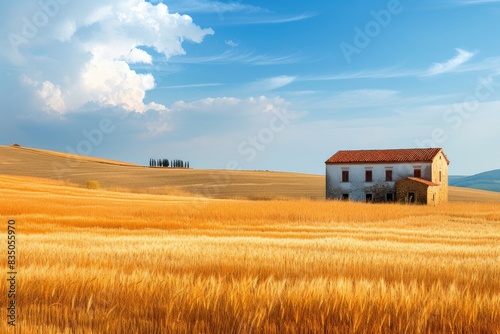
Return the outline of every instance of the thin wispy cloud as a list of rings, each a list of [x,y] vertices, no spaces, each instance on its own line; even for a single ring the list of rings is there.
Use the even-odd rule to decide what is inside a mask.
[[[473,52],[457,48],[457,55],[454,57],[444,62],[432,64],[427,70],[415,69],[405,69],[400,65],[374,70],[367,70],[328,75],[306,77],[299,79],[302,81],[329,81],[342,80],[365,79],[383,79],[409,77],[420,77],[431,76],[456,71],[469,71],[491,69],[498,66],[497,62],[494,61],[479,63],[473,66],[462,66],[476,55],[476,51]]]
[[[421,71],[415,70],[406,70],[401,68],[401,66],[394,66],[391,67],[373,70],[366,70],[354,72],[349,72],[337,74],[305,77],[300,79],[302,81],[333,81],[340,80],[363,79],[377,79],[394,78],[414,76],[420,75]]]
[[[426,72],[423,76],[432,76],[454,71],[460,66],[465,63],[469,61],[477,52],[472,52],[458,48],[456,49],[458,55],[442,63],[434,63]]]
[[[225,44],[232,47],[236,47],[239,46],[239,42],[236,42],[232,40],[227,40],[226,39]]]
[[[394,90],[372,89],[358,89],[356,90],[343,91],[332,95],[330,99],[327,102],[334,108],[338,108],[339,110],[352,109],[350,108],[374,107],[385,106],[397,99],[401,92]]]
[[[356,89],[351,90],[336,92],[329,97],[314,105],[316,107],[320,107],[342,112],[348,109],[359,109],[362,115],[391,113],[400,114],[405,113],[398,109],[400,108],[406,109],[409,106],[418,106],[431,105],[447,103],[456,99],[455,94],[430,94],[408,95],[398,90],[384,89]]]
[[[500,57],[496,56],[497,57],[489,57],[482,60],[474,63],[470,62],[461,66],[454,72],[462,72],[483,71],[487,71],[491,74],[492,73],[496,73],[496,74],[500,73]]]
[[[456,5],[479,5],[483,4],[500,3],[500,0],[463,0],[459,1],[455,1],[449,4]]]
[[[260,55],[250,56],[245,60],[244,58],[243,60],[249,63],[256,65],[281,65],[298,63],[303,60],[299,53],[295,53],[295,54],[280,56],[266,55],[268,54]]]
[[[302,61],[302,56],[298,53],[287,55],[281,55],[255,54],[252,52],[239,52],[235,50],[229,50],[220,54],[201,57],[190,57],[186,56],[178,57],[172,57],[169,61],[170,64],[190,64],[211,63],[218,64],[239,63],[255,65],[272,65],[293,64]]]
[[[462,55],[458,55],[452,59],[444,63],[434,64],[426,70],[418,69],[405,69],[400,65],[385,68],[370,70],[366,70],[354,72],[348,72],[336,74],[315,76],[307,76],[297,79],[297,81],[330,81],[345,80],[368,79],[385,79],[409,77],[422,77],[436,75],[444,72],[444,70],[460,73],[465,72],[486,71],[496,73],[500,73],[500,57],[490,57],[474,62],[468,62],[477,52],[466,52]]]
[[[260,90],[269,91],[281,88],[290,84],[294,82],[297,78],[296,76],[291,76],[281,75],[283,76],[278,76],[264,79],[256,82],[252,84],[251,85],[252,88]]]
[[[243,25],[266,24],[277,24],[295,22],[309,19],[317,15],[317,13],[307,12],[298,14],[284,15],[277,14],[265,8],[257,6],[246,4],[239,2],[227,2],[203,0],[184,0],[169,4],[169,8],[174,11],[185,13],[198,13],[215,14],[219,15],[219,19],[216,25]]]
[[[309,12],[308,13],[304,13],[296,15],[288,16],[283,16],[263,15],[259,17],[252,18],[241,20],[235,21],[231,24],[237,25],[248,24],[275,24],[295,22],[309,19],[314,17],[318,14]]]
[[[217,13],[215,14],[234,13],[238,12],[253,13],[268,12],[267,9],[256,6],[245,4],[240,3],[242,2],[222,2],[218,1],[196,0],[184,0],[169,4],[169,7],[176,11],[179,11],[193,13]]]
[[[173,89],[192,88],[196,88],[211,87],[220,86],[223,84],[219,83],[201,83],[197,84],[192,84],[180,85],[162,86],[158,86],[154,88],[156,89]]]

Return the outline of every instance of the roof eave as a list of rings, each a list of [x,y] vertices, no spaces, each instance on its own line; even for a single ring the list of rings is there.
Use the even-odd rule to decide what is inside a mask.
[[[415,160],[417,161],[373,161],[353,162],[332,162],[326,161],[325,164],[330,165],[343,165],[348,164],[352,165],[357,164],[355,165],[368,164],[397,164],[418,163],[432,163],[432,161],[424,160],[426,161],[421,161]]]

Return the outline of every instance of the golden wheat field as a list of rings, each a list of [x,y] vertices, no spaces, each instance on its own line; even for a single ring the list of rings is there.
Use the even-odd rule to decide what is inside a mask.
[[[144,194],[78,188],[63,182],[25,177],[1,175],[0,179],[2,224],[6,226],[8,219],[15,219],[17,231],[18,270],[17,319],[15,330],[19,333],[500,333],[500,203],[451,203],[437,207],[355,203],[304,199],[255,201]],[[4,319],[1,324],[2,332],[13,332]],[[0,280],[0,291],[7,291],[7,280]],[[0,298],[4,306],[8,294],[3,292]],[[6,256],[2,256],[2,268],[6,268]],[[2,318],[6,319],[6,308],[2,307]]]

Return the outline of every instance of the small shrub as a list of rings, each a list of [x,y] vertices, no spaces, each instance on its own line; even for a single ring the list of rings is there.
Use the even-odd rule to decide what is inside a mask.
[[[87,189],[100,189],[101,187],[100,183],[98,181],[94,180],[90,180],[88,181],[87,181],[86,185]]]

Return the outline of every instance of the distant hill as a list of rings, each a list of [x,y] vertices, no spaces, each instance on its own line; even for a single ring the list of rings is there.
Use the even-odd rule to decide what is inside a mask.
[[[463,175],[459,175],[461,176],[455,175],[449,175],[449,183],[450,185],[458,182],[464,178],[468,177],[469,176]]]
[[[449,176],[449,184],[453,186],[468,188],[484,190],[491,191],[500,192],[500,169],[489,171],[469,176]]]

